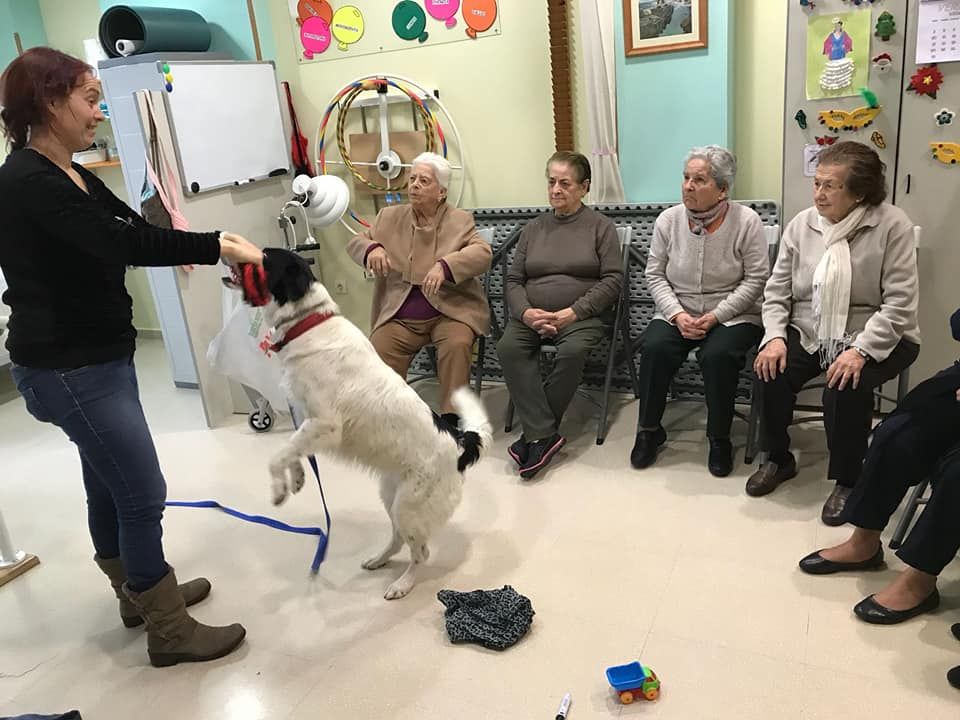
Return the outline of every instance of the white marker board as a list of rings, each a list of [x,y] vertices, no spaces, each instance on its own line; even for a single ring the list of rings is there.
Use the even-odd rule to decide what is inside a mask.
[[[287,138],[284,127],[275,68],[273,62],[235,62],[231,61],[175,62],[165,64],[158,62],[158,70],[167,76],[166,105],[173,129],[178,162],[185,193],[194,194],[290,173],[290,162]]]

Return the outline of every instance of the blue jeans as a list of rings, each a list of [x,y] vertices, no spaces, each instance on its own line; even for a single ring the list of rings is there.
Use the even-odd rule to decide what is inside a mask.
[[[166,486],[140,400],[135,369],[132,358],[67,370],[56,370],[29,368],[14,365],[11,372],[30,414],[39,421],[53,424],[62,429],[79,450],[87,500],[89,529],[97,555],[105,559],[120,557],[126,570],[131,591],[140,592],[151,588],[169,572],[163,555],[161,522],[166,496]]]

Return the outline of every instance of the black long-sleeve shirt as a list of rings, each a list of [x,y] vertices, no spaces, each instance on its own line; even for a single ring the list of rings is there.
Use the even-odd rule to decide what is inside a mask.
[[[124,283],[127,266],[171,266],[185,264],[217,264],[219,256],[219,234],[166,230],[150,225],[111,192],[95,175],[75,164],[88,189],[86,194],[52,161],[30,148],[12,152],[0,169],[0,266],[9,288],[2,299],[11,308],[6,345],[13,363],[28,367],[62,369],[107,362],[133,354],[136,332],[132,325],[132,302]]]

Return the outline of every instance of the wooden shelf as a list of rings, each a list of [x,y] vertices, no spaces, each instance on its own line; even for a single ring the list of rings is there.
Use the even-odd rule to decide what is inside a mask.
[[[119,159],[112,160],[100,161],[87,164],[83,164],[83,167],[90,170],[101,168],[114,167],[120,167],[121,163]]]

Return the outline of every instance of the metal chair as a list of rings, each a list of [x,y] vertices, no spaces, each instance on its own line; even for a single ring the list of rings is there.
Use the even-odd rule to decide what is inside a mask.
[[[895,550],[900,548],[912,525],[915,516],[921,506],[927,504],[930,498],[926,496],[926,491],[929,485],[929,479],[924,479],[915,486],[909,497],[893,534],[889,542],[890,549]]]

